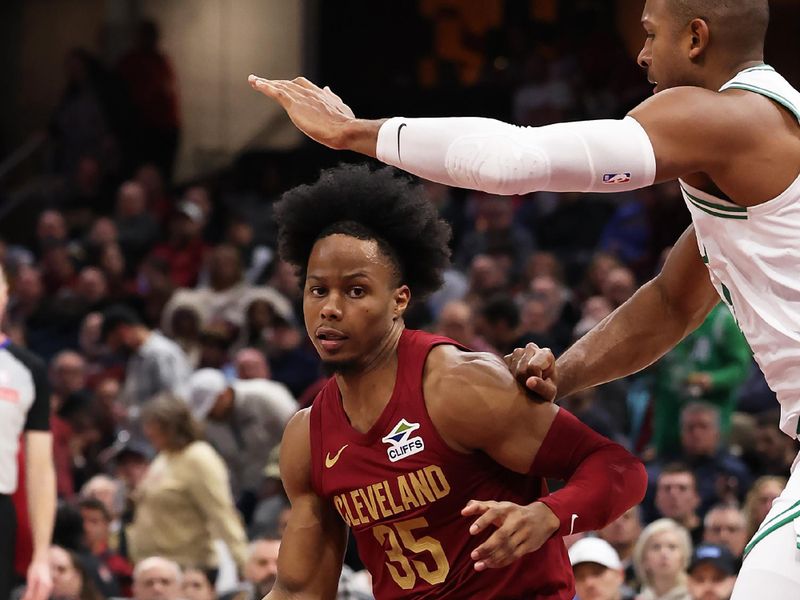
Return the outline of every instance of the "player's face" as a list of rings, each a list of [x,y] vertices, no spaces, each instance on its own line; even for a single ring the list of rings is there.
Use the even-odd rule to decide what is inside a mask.
[[[711,564],[701,564],[694,568],[688,580],[688,587],[691,597],[698,600],[729,600],[731,596],[736,579],[735,577],[727,575]]]
[[[685,28],[676,23],[669,9],[669,0],[647,0],[641,21],[648,36],[638,58],[638,62],[647,72],[648,79],[654,86],[654,93],[678,86],[692,84],[689,72],[691,65],[686,51]]]
[[[384,349],[392,331],[402,324],[401,319],[410,298],[408,287],[397,285],[397,273],[391,261],[381,250],[377,242],[370,240],[362,240],[342,234],[333,234],[317,241],[309,258],[303,299],[305,326],[310,337],[323,362],[332,372],[363,368]]]

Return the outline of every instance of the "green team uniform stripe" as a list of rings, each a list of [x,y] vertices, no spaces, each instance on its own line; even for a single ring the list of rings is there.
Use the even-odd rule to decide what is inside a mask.
[[[707,208],[702,205],[695,202],[690,198],[689,201],[692,205],[706,213],[713,216],[726,219],[741,220],[748,220],[747,214],[736,214],[716,212]]]
[[[743,90],[761,94],[771,99],[780,104],[793,113],[798,120],[800,120],[800,112],[791,101],[776,93],[755,85],[737,82],[724,89],[741,89]]]
[[[754,537],[745,548],[743,556],[746,557],[758,543],[770,534],[780,528],[790,523],[799,517],[800,517],[800,509],[797,509],[795,504],[795,511],[785,516],[768,527]],[[800,550],[800,542],[797,545]]]
[[[774,68],[768,65],[764,64],[765,65],[760,65],[743,70],[741,73],[746,73],[756,71],[770,71],[774,72],[775,70]]]
[[[744,220],[748,219],[747,209],[743,207],[732,207],[703,200],[691,194],[681,185],[681,189],[688,201],[697,208],[713,216],[731,219]]]

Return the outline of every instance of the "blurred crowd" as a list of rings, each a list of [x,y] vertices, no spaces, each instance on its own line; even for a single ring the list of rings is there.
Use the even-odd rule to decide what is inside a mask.
[[[138,46],[112,71],[82,49],[67,56],[67,85],[52,120],[53,167],[65,184],[46,201],[24,243],[0,242],[0,257],[11,286],[4,332],[45,359],[49,366],[59,505],[50,561],[58,600],[134,597],[139,600],[259,599],[274,583],[279,542],[290,510],[278,475],[279,443],[284,425],[296,410],[309,405],[325,379],[304,330],[298,277],[277,255],[270,204],[295,182],[267,158],[250,161],[254,176],[237,181],[218,174],[178,187],[171,178],[180,125],[174,71],[158,46],[157,27],[143,24]],[[582,600],[727,598],[748,541],[783,487],[798,448],[778,430],[777,402],[764,381],[729,310],[721,303],[698,330],[645,373],[567,397],[562,405],[599,432],[633,449],[646,462],[651,481],[645,501],[597,534],[567,540]],[[408,326],[440,332],[469,347],[502,355],[531,341],[560,353],[635,293],[658,269],[689,218],[675,185],[618,195],[544,194],[502,198],[424,183],[430,199],[453,226],[453,264],[440,291],[410,312]],[[512,98],[517,123],[535,124],[561,118],[614,116],[634,92],[613,93],[622,83],[590,78],[589,56],[579,48],[548,61],[528,55]],[[371,598],[369,580],[352,546],[347,555],[338,598]],[[30,544],[23,531],[18,543],[18,572],[24,575]],[[17,508],[24,509],[24,485],[18,486]]]

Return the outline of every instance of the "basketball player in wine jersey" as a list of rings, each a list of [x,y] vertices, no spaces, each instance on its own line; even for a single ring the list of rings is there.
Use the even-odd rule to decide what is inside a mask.
[[[599,529],[642,499],[647,480],[641,463],[622,448],[595,433],[556,405],[529,397],[498,357],[471,352],[449,339],[403,328],[403,315],[412,299],[420,299],[437,288],[449,259],[449,228],[418,188],[389,169],[372,172],[365,166],[347,166],[324,173],[316,184],[289,191],[275,208],[282,258],[299,267],[304,283],[303,305],[306,330],[332,376],[309,409],[299,412],[286,427],[280,458],[282,477],[293,508],[281,547],[277,583],[267,598],[335,598],[348,528],[354,533],[361,559],[372,576],[374,596],[379,600],[435,598],[572,600],[574,593],[572,573],[561,535]],[[565,479],[565,487],[550,495],[543,478]]]

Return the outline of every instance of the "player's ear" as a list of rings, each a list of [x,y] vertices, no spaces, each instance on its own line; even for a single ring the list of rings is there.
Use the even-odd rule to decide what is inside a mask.
[[[411,291],[407,285],[403,285],[395,290],[394,297],[394,318],[397,319],[402,317],[407,309],[411,298]]]
[[[697,60],[704,54],[708,47],[711,37],[711,33],[707,22],[703,19],[695,18],[689,25],[689,29],[691,37],[691,42],[689,56],[690,60]]]

